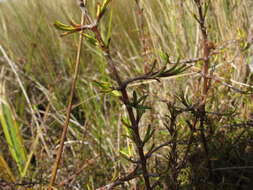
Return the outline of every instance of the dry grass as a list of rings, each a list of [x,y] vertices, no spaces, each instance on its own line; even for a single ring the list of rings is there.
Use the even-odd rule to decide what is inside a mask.
[[[52,25],[57,19],[66,24],[71,20],[79,22],[80,12],[74,1],[50,0],[40,1],[25,0],[0,3],[0,43],[16,66],[18,72],[30,101],[31,108],[27,102],[15,75],[0,53],[0,66],[7,70],[5,77],[0,79],[5,81],[7,86],[8,100],[15,112],[15,116],[19,123],[28,153],[34,152],[29,172],[23,182],[34,181],[42,184],[33,187],[39,189],[49,181],[51,166],[54,161],[62,125],[64,121],[71,81],[74,71],[74,63],[78,41],[78,35],[76,34],[61,38],[59,33]],[[245,91],[252,88],[252,76],[247,64],[253,51],[251,47],[247,48],[253,31],[252,11],[253,3],[249,0],[216,0],[211,3],[207,16],[207,27],[210,42],[214,44],[216,53],[211,59],[211,68],[213,75],[212,87],[209,91],[206,108],[208,112],[218,112],[227,113],[235,110],[235,114],[230,119],[220,116],[213,116],[210,122],[213,127],[215,140],[211,141],[211,150],[216,167],[232,166],[234,161],[236,166],[241,165],[245,166],[251,164],[252,153],[251,138],[252,130],[243,128],[222,128],[226,124],[230,125],[248,121],[253,109],[252,98],[251,94],[242,95],[241,91]],[[108,74],[107,65],[100,51],[89,43],[85,41],[81,55],[80,75],[74,99],[74,108],[71,116],[69,133],[66,141],[62,165],[58,175],[59,184],[83,167],[70,185],[63,186],[58,189],[94,189],[106,184],[118,177],[120,173],[129,172],[132,165],[120,156],[120,151],[127,151],[135,156],[134,144],[126,137],[127,131],[122,125],[121,118],[126,116],[126,110],[118,101],[117,97],[101,93],[95,85],[94,80],[113,83]],[[197,23],[193,16],[196,12],[196,7],[192,0],[182,1],[157,1],[143,0],[140,4],[144,11],[140,14],[134,0],[128,1],[112,1],[110,5],[110,9],[103,19],[101,25],[101,30],[106,34],[110,14],[112,14],[112,37],[111,48],[113,59],[116,63],[123,77],[127,78],[142,73],[152,66],[153,60],[158,59],[157,67],[163,67],[162,59],[158,56],[163,52],[168,52],[171,61],[199,58],[203,56],[202,37]],[[159,83],[153,81],[146,84],[136,84],[129,88],[149,95],[148,104],[154,108],[146,114],[141,124],[141,133],[146,132],[146,127],[150,124],[156,128],[156,133],[152,143],[157,145],[171,138],[165,130],[164,123],[164,116],[169,113],[164,101],[173,103],[175,99],[182,91],[193,104],[198,103],[201,93],[201,73],[202,63],[198,62],[182,76],[164,79]],[[194,170],[188,165],[179,177],[181,181],[181,189],[188,189],[191,185],[197,188],[206,170]],[[150,170],[155,173],[169,166],[165,156],[171,149],[167,147],[157,153],[150,161]],[[246,177],[244,183],[250,184],[251,179],[246,170],[240,171],[238,175],[232,171],[225,182],[219,181],[220,188],[231,189],[240,187],[233,184],[233,176],[236,182],[241,183],[239,177]],[[178,129],[180,138],[184,143],[190,134],[186,120],[192,120],[190,114],[181,115],[178,121]],[[196,165],[201,163],[201,146],[196,145],[193,149],[191,158]],[[143,188],[142,180],[137,178],[120,189]],[[9,154],[3,154],[9,165],[14,165]],[[39,143],[35,143],[38,139],[36,130],[39,126],[42,134]],[[218,155],[216,144],[224,144],[224,149]],[[89,10],[93,11],[97,1],[90,1]],[[1,145],[6,143],[3,133],[0,128]],[[242,160],[236,158],[239,154],[243,156]],[[12,170],[18,176],[15,165]],[[231,144],[239,150],[234,151]],[[241,141],[236,142],[237,137]],[[182,105],[177,102],[178,107]],[[181,150],[185,149],[183,144]]]

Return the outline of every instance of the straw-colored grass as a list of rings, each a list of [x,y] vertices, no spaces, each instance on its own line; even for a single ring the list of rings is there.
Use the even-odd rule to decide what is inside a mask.
[[[34,189],[38,189],[48,183],[51,173],[51,167],[54,162],[64,121],[74,70],[74,66],[78,42],[78,33],[60,38],[60,32],[55,29],[53,25],[57,20],[67,24],[71,21],[80,23],[80,11],[75,1],[53,0],[36,1],[30,0],[0,2],[0,44],[13,62],[22,84],[0,51],[0,67],[4,69],[6,74],[0,81],[5,81],[7,102],[12,109],[8,108],[15,126],[21,135],[17,135],[19,143],[23,142],[27,153],[19,146],[23,161],[28,160],[29,166],[19,165],[21,157],[16,158],[6,147],[0,154],[0,167],[5,164],[9,176],[3,179],[11,183],[19,181],[35,181]],[[95,81],[101,81],[113,84],[107,65],[102,53],[86,40],[82,46],[80,72],[73,101],[73,107],[60,170],[58,174],[57,183],[62,185],[58,189],[95,189],[112,181],[134,168],[121,154],[135,156],[134,144],[127,138],[128,132],[122,124],[122,118],[127,118],[127,112],[116,96],[99,91]],[[223,167],[235,165],[249,166],[251,164],[252,148],[250,136],[252,132],[251,128],[222,127],[249,121],[253,114],[252,94],[241,94],[252,88],[252,75],[247,64],[252,60],[253,50],[251,45],[253,37],[253,0],[211,0],[206,19],[209,42],[214,46],[210,69],[213,78],[206,102],[206,111],[210,113],[233,113],[230,119],[215,114],[208,124],[213,127],[213,135],[215,140],[211,141],[211,157],[216,167]],[[173,63],[178,59],[181,61],[203,57],[203,48],[201,32],[195,17],[197,8],[193,0],[166,0],[162,1],[148,0],[140,0],[141,13],[134,0],[124,1],[112,0],[106,13],[100,24],[103,37],[107,35],[110,25],[108,21],[112,18],[111,54],[121,75],[125,79],[146,72],[152,67],[152,63],[157,59],[157,68],[163,67],[162,52],[167,52]],[[140,132],[143,136],[150,123],[157,131],[148,148],[153,144],[158,145],[171,138],[166,131],[164,125],[164,116],[169,113],[165,102],[179,106],[178,100],[182,92],[195,105],[200,100],[202,85],[201,75],[202,63],[200,60],[184,73],[172,78],[136,83],[129,86],[129,91],[137,90],[140,94],[144,93],[148,94],[147,104],[152,106],[141,122]],[[195,145],[200,142],[197,130],[195,144],[191,151],[191,161],[193,166],[187,165],[178,177],[182,189],[206,187],[201,177],[205,174],[206,169],[197,168],[197,164],[201,165],[202,145]],[[231,172],[228,178],[219,173],[224,179],[217,182],[225,189],[240,187],[235,185],[233,179],[238,183],[243,182],[250,186],[252,179],[247,172],[240,170],[241,174]],[[171,166],[165,156],[172,148],[166,147],[149,160],[150,171],[155,173]],[[187,124],[188,121],[192,122],[193,116],[187,113],[178,118],[178,135],[185,144],[190,134]],[[120,189],[143,188],[142,179],[138,178],[124,185]],[[2,123],[0,130],[1,147],[9,143]],[[94,16],[96,3],[101,1],[88,1],[88,8]],[[24,179],[17,173],[24,168],[28,170]],[[73,182],[64,183],[64,181],[76,173]],[[178,154],[182,157],[185,146],[179,144],[180,150]],[[217,153],[218,143],[224,144],[224,149]],[[153,182],[160,178],[153,177]],[[241,153],[242,161],[238,158]],[[237,137],[241,141],[236,142]]]

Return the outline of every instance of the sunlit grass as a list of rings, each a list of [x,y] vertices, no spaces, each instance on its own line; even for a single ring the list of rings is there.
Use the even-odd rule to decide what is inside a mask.
[[[1,58],[0,65],[8,70],[7,90],[21,126],[25,145],[29,149],[37,135],[30,129],[36,127],[31,115],[36,113],[35,117],[38,119],[47,145],[51,154],[47,161],[46,147],[41,143],[35,154],[37,165],[34,176],[39,178],[40,172],[44,170],[43,179],[47,180],[53,160],[61,129],[65,116],[66,107],[70,89],[78,40],[77,34],[60,38],[60,33],[53,27],[53,23],[57,20],[68,24],[71,19],[79,24],[80,12],[74,1],[50,0],[40,1],[25,0],[21,1],[11,1],[0,4],[0,43],[15,63],[19,71],[35,112],[31,113],[13,74]],[[81,55],[81,62],[80,75],[74,99],[74,108],[71,116],[70,129],[66,142],[75,142],[66,146],[64,162],[68,167],[63,167],[59,175],[61,181],[68,176],[69,167],[74,171],[87,160],[98,155],[99,159],[80,176],[79,184],[87,184],[93,181],[96,187],[104,184],[110,181],[113,175],[121,169],[127,171],[127,164],[120,156],[119,151],[124,149],[130,143],[126,137],[126,132],[122,127],[121,118],[127,114],[115,97],[100,92],[94,85],[94,80],[111,82],[106,63],[100,51],[89,43],[85,41]],[[163,64],[159,57],[161,52],[167,52],[170,57],[171,61],[188,59],[201,57],[203,48],[201,36],[195,17],[196,7],[192,1],[171,1],[156,1],[144,0],[140,2],[143,9],[144,25],[142,29],[145,36],[141,36],[139,15],[136,5],[133,1],[112,1],[110,10],[102,21],[101,29],[106,34],[108,27],[108,20],[112,15],[112,31],[111,52],[123,77],[127,78],[145,72],[145,68],[151,68],[154,60],[158,59],[157,67],[162,67]],[[211,58],[211,66],[219,80],[213,81],[213,85],[208,98],[208,111],[231,111],[234,107],[238,107],[237,116],[243,121],[247,119],[252,111],[252,100],[250,96],[241,97],[234,91],[229,89],[224,83],[232,85],[239,89],[248,90],[243,84],[252,85],[252,79],[246,62],[253,49],[246,49],[252,23],[252,0],[216,0],[211,3],[207,16],[209,40],[217,47],[217,54]],[[190,69],[187,74],[177,78],[163,80],[159,83],[156,81],[131,87],[149,94],[148,103],[154,107],[142,122],[142,132],[144,132],[149,123],[153,123],[157,129],[157,137],[153,142],[158,145],[163,139],[169,138],[163,132],[163,123],[162,119],[168,111],[163,101],[173,101],[172,97],[184,91],[193,102],[197,102],[200,95],[200,73],[202,63],[200,62]],[[141,38],[145,38],[145,44],[149,55],[143,56]],[[98,1],[90,1],[89,8],[92,11]],[[181,126],[185,125],[185,119],[181,118]],[[150,165],[155,166],[155,158]],[[181,132],[183,137],[184,131],[182,126]],[[162,157],[162,153],[157,157]]]

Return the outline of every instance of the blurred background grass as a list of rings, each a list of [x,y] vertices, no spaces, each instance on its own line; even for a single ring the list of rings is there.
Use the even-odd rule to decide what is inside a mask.
[[[35,152],[32,169],[27,177],[45,181],[49,178],[52,164],[54,159],[62,124],[65,117],[65,110],[70,89],[78,40],[77,34],[61,38],[59,32],[53,27],[53,23],[57,20],[67,24],[70,20],[80,23],[80,12],[75,1],[54,0],[54,1],[17,0],[0,3],[0,43],[16,65],[34,111],[29,110],[26,100],[12,71],[3,59],[0,60],[1,69],[5,69],[5,76],[0,80],[5,80],[8,99],[19,123],[28,153],[33,148]],[[71,124],[66,144],[62,167],[59,173],[59,181],[65,179],[68,174],[75,171],[90,159],[97,157],[77,178],[73,186],[93,189],[110,181],[120,170],[128,171],[128,163],[120,158],[119,151],[133,145],[123,136],[127,133],[121,126],[121,118],[127,114],[114,96],[100,93],[94,85],[93,80],[110,81],[105,61],[99,51],[87,42],[84,42],[81,58],[81,70],[74,101],[74,107],[71,118]],[[101,29],[105,35],[109,26],[107,21],[112,14],[112,38],[111,49],[113,57],[120,71],[125,78],[144,72],[159,55],[161,51],[169,53],[172,60],[196,58],[202,56],[201,34],[194,16],[196,8],[191,0],[165,1],[142,0],[143,15],[138,10],[134,0],[128,1],[112,1],[108,12],[102,22]],[[207,17],[209,40],[218,48],[222,48],[219,53],[212,61],[212,66],[220,80],[243,90],[252,84],[252,77],[247,62],[252,54],[252,48],[246,48],[252,36],[252,8],[253,4],[251,0],[217,0],[211,2]],[[160,100],[172,101],[173,96],[183,90],[194,103],[200,94],[198,70],[202,67],[198,64],[192,69],[187,71],[189,75],[156,83],[142,84],[133,88],[149,94],[148,103],[154,107],[146,116],[142,124],[144,129],[150,122],[157,128],[157,138],[153,140],[157,145],[164,139],[168,138],[163,132],[163,116],[169,111]],[[242,96],[218,82],[214,82],[210,95],[208,107],[208,111],[227,111],[236,109],[237,115],[232,122],[249,120],[253,107],[251,95]],[[41,127],[44,143],[39,143],[36,147],[32,147],[36,137],[36,127]],[[2,152],[7,152],[3,135],[0,128],[1,148]],[[91,12],[95,9],[97,1],[90,1],[88,5]],[[5,158],[15,171],[10,155],[6,153]],[[236,136],[237,131],[229,131]],[[186,177],[185,181],[189,183],[190,179]],[[184,118],[180,119],[183,127]],[[151,165],[156,165],[155,158]],[[158,65],[163,66],[159,60]],[[182,126],[181,133],[185,130]],[[223,119],[219,121],[222,125]]]

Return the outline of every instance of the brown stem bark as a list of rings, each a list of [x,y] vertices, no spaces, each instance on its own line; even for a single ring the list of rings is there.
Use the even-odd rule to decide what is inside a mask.
[[[203,8],[202,4],[200,0],[195,0],[195,3],[197,6],[199,16],[198,20],[203,40],[203,47],[204,53],[203,51],[204,56],[203,75],[203,80],[204,78],[202,92],[202,97],[199,112],[200,110],[200,127],[201,137],[204,148],[206,155],[208,171],[209,171],[209,176],[212,180],[213,177],[212,172],[212,166],[209,155],[209,150],[207,140],[205,135],[204,126],[205,119],[206,115],[205,111],[207,94],[208,94],[209,84],[208,74],[210,58],[209,57],[211,53],[211,50],[209,46],[207,28],[206,30],[205,21],[205,16],[203,12]]]

